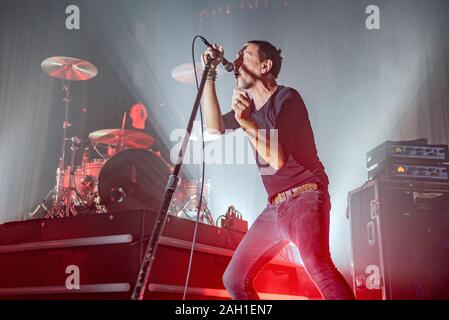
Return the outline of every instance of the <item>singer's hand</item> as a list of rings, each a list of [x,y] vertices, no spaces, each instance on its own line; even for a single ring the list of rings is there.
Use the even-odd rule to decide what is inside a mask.
[[[250,119],[251,106],[251,103],[248,97],[244,91],[237,88],[233,90],[232,103],[231,107],[235,112],[235,119],[241,124],[242,121],[245,121]]]
[[[224,56],[224,49],[222,45],[220,45],[213,43],[215,44],[212,44],[213,49],[209,47],[205,51],[202,55],[202,65],[204,70],[205,65],[209,56],[212,60],[211,64],[211,68],[215,69],[222,61]]]

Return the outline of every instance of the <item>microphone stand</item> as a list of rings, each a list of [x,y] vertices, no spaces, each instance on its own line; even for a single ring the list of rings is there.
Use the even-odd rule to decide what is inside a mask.
[[[177,161],[173,172],[169,177],[166,187],[163,202],[156,218],[146,251],[143,259],[135,286],[130,300],[142,300],[146,289],[159,241],[166,219],[168,210],[174,193],[179,180],[179,174],[184,156],[184,152],[186,149],[193,126],[193,123],[196,117],[204,88],[211,65],[211,60],[209,58],[205,67],[189,121],[186,134],[184,136],[181,149],[179,152]]]

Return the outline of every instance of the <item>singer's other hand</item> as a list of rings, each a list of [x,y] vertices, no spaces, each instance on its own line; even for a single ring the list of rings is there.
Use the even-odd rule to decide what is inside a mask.
[[[251,107],[251,103],[245,92],[245,91],[242,90],[237,88],[233,90],[232,103],[231,108],[234,110],[235,114],[235,118],[239,123],[242,121],[248,120],[250,117]]]
[[[202,65],[204,70],[205,65],[207,62],[209,56],[212,60],[211,64],[211,68],[215,69],[222,61],[224,56],[224,49],[222,45],[219,45],[214,43],[212,46],[213,48],[208,47],[202,55]]]

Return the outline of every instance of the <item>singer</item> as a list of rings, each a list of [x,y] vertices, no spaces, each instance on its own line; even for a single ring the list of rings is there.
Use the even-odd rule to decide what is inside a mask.
[[[217,66],[223,61],[224,50],[221,45],[214,44],[202,54],[203,65],[211,58],[212,64],[204,90],[202,104],[204,109],[206,125],[209,132],[224,133],[226,129],[243,129],[256,153],[258,167],[268,195],[268,202],[266,207],[253,224],[237,248],[223,276],[223,283],[233,299],[259,299],[252,282],[263,267],[290,242],[298,247],[305,268],[325,299],[355,299],[352,291],[332,262],[329,249],[329,223],[330,201],[328,190],[328,179],[323,166],[318,157],[313,134],[306,107],[299,93],[294,89],[277,84],[277,80],[282,64],[281,50],[275,48],[271,43],[264,41],[248,41],[239,52],[234,63],[234,71],[236,83],[232,98],[232,111],[222,116],[215,88]],[[277,130],[278,142],[277,152],[272,152],[270,145],[270,136],[259,134],[259,129],[265,129],[266,133],[272,129]],[[271,174],[263,174],[261,168],[268,165],[273,169]]]

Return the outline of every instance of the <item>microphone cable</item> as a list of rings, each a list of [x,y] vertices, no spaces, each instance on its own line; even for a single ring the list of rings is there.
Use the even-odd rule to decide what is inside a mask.
[[[200,115],[200,120],[201,142],[202,146],[201,150],[201,161],[202,165],[201,180],[201,186],[200,190],[199,203],[197,209],[197,214],[194,231],[188,266],[182,301],[186,299],[188,285],[190,277],[191,269],[193,258],[194,249],[198,228],[200,214],[202,205],[203,197],[204,182],[205,172],[205,144],[203,132],[204,132],[203,127],[204,127],[203,120],[202,106],[200,101],[199,111]],[[198,78],[195,60],[195,43],[198,38],[203,38],[199,35],[196,35],[193,39],[191,48],[192,54],[193,69],[196,83],[197,91],[199,90]]]

